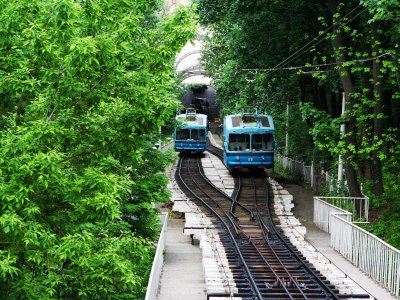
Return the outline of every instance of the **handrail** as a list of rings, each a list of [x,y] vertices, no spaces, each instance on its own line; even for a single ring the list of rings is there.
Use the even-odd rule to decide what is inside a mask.
[[[388,244],[379,238],[356,225],[340,217],[340,214],[332,213],[330,218],[331,238],[331,246],[348,260],[389,291],[398,297],[400,296],[400,250]]]
[[[314,197],[314,223],[321,229],[330,233],[331,243],[331,247],[337,251],[353,264],[382,286],[392,293],[399,297],[400,293],[400,251],[372,234],[356,225],[355,223],[364,223],[362,222],[353,222],[353,214],[324,200],[340,200],[336,203],[341,204],[341,200],[359,200],[363,199],[365,202],[366,216],[368,216],[368,197]]]
[[[145,300],[156,300],[159,284],[162,269],[164,260],[164,252],[166,244],[166,235],[168,224],[168,211],[159,216],[164,217],[163,224],[159,239],[158,241],[156,253],[153,262],[149,279],[146,293]]]

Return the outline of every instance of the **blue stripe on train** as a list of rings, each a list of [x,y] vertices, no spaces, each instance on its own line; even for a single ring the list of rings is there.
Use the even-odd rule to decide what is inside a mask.
[[[241,166],[247,168],[257,168],[262,166],[268,168],[273,167],[274,163],[274,153],[263,153],[257,154],[249,152],[250,153],[225,153],[225,161],[228,168],[237,167]]]
[[[206,142],[192,141],[175,141],[175,151],[183,152],[188,151],[205,151],[206,149]]]

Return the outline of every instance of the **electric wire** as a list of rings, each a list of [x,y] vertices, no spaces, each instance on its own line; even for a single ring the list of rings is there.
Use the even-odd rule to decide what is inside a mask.
[[[378,56],[361,59],[357,59],[348,61],[346,61],[339,63],[333,62],[335,63],[328,63],[311,65],[297,66],[290,67],[274,68],[259,69],[255,69],[245,68],[239,70],[243,71],[248,71],[257,73],[258,72],[266,72],[282,70],[300,70],[306,68],[314,68],[330,66],[335,66],[339,65],[355,63],[360,62],[365,62],[374,60],[387,56],[393,57],[393,54],[389,53],[384,53]],[[325,72],[323,71],[317,70],[316,72]]]
[[[306,44],[300,48],[298,50],[278,64],[272,68],[271,67],[271,72],[265,75],[269,75],[273,73],[275,68],[276,69],[281,66],[285,66],[294,60],[298,58],[308,51],[313,47],[314,47],[323,41],[327,39],[327,36],[323,37],[323,36],[331,30],[336,24],[336,23],[340,22],[346,18],[350,15],[362,5],[360,3],[358,6],[353,9],[339,20],[335,23],[333,24],[329,27],[323,32]],[[343,25],[345,25],[352,21],[367,10],[369,8],[365,8],[354,16],[345,22]],[[299,55],[298,53],[301,51],[302,51]],[[305,49],[304,51],[301,50]]]

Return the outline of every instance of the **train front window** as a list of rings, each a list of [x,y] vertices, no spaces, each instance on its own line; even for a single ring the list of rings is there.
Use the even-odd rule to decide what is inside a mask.
[[[203,129],[193,129],[191,130],[192,134],[192,139],[194,140],[205,141],[206,137],[206,131]]]
[[[250,135],[248,134],[230,134],[229,136],[228,149],[230,151],[249,151],[250,149]]]
[[[272,139],[272,134],[253,134],[252,137],[252,150],[256,151],[260,151],[273,150]]]
[[[181,130],[176,130],[176,140],[189,140],[190,138],[190,130],[188,129],[179,129]]]

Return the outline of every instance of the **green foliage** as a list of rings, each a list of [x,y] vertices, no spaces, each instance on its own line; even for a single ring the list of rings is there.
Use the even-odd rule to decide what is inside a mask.
[[[172,77],[174,57],[187,41],[195,36],[196,18],[192,9],[184,7],[168,19],[159,12],[163,1],[84,1],[68,0],[54,1],[18,0],[13,2],[0,0],[0,108],[0,197],[2,204],[0,211],[0,299],[143,299],[154,251],[152,242],[157,238],[158,218],[151,203],[165,201],[169,196],[166,186],[167,180],[163,172],[171,159],[169,154],[164,154],[154,149],[154,144],[158,139],[158,128],[174,115],[179,104],[175,99],[176,83]]]
[[[206,84],[198,83],[193,83],[186,85],[186,89],[193,92],[200,92],[206,89],[207,89],[207,85]]]
[[[274,164],[274,173],[278,174],[283,177],[290,182],[296,184],[301,185],[305,185],[304,181],[301,178],[301,176],[299,176],[290,172],[289,172],[282,166],[278,160],[276,160]]]
[[[396,248],[400,250],[400,209],[398,201],[391,201],[386,203],[384,212],[380,214],[380,215],[377,221],[364,227],[368,231],[382,239]]]
[[[399,65],[400,25],[399,18],[399,0],[370,0],[341,2],[335,9],[333,1],[291,1],[289,6],[287,1],[197,0],[201,23],[207,26],[210,34],[205,43],[203,62],[208,73],[213,78],[223,115],[234,112],[241,106],[253,106],[274,116],[278,145],[283,148],[286,128],[286,102],[290,103],[291,111],[289,119],[289,152],[292,157],[307,155],[307,160],[328,160],[333,167],[337,164],[338,153],[344,155],[347,164],[353,166],[358,175],[353,181],[361,180],[367,183],[374,175],[372,168],[382,164],[383,180],[378,179],[370,185],[375,188],[368,193],[381,193],[376,187],[383,183],[387,194],[377,198],[383,205],[399,187],[397,175],[400,171],[399,132]],[[345,89],[348,99],[345,117],[340,117],[342,93]],[[339,130],[341,123],[346,123],[346,133],[340,137]],[[354,119],[354,130],[349,122]],[[343,62],[340,66],[335,64],[339,61]],[[380,103],[384,109],[379,111]]]
[[[241,107],[248,106],[258,108],[259,111],[271,114],[274,117],[278,143],[281,147],[285,141],[286,105],[287,100],[291,104],[290,127],[290,153],[297,156],[307,153],[312,143],[307,130],[301,131],[295,129],[297,125],[308,127],[299,117],[298,104],[301,97],[301,91],[298,86],[299,78],[296,73],[285,71],[245,71],[246,68],[270,68],[291,54],[293,50],[307,40],[310,33],[316,31],[314,24],[304,23],[304,19],[316,13],[321,7],[313,2],[312,9],[308,9],[309,4],[304,2],[297,2],[288,7],[286,1],[276,1],[268,3],[264,1],[250,1],[252,2],[200,0],[198,8],[201,20],[208,28],[211,33],[206,39],[203,56],[203,62],[208,73],[214,80],[214,85],[218,94],[218,100],[222,108],[222,115],[238,111]],[[286,14],[290,14],[293,18],[282,18]],[[307,31],[306,36],[300,29]]]
[[[334,119],[326,113],[317,109],[313,107],[311,103],[305,103],[300,106],[300,110],[302,115],[303,120],[308,120],[312,122],[313,126],[310,130],[310,133],[314,140],[314,145],[320,150],[330,152],[331,156],[335,156],[345,151],[345,146],[343,142],[340,143],[339,140],[340,135],[339,132],[340,125],[343,120],[342,118],[338,118]]]
[[[394,19],[394,20],[398,19],[399,7],[399,1],[397,0],[362,0],[361,2],[364,6],[368,8],[372,15],[374,20],[389,20]]]

